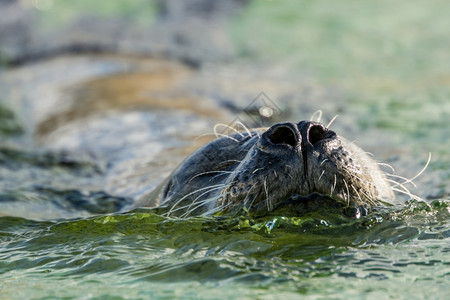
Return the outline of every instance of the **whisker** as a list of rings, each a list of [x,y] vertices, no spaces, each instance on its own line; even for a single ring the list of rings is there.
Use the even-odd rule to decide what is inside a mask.
[[[395,183],[394,185],[391,185],[391,187],[394,191],[395,188],[398,192],[403,191],[400,193],[404,194],[411,195],[413,194],[402,184],[400,184],[397,182],[392,180],[388,180],[388,182]]]
[[[185,217],[193,211],[198,208],[202,206],[210,201],[212,201],[212,199],[216,199],[219,197],[217,196],[216,196],[199,201],[197,201],[200,197],[213,190],[209,190],[211,191],[208,191],[199,196],[190,203],[187,205],[179,207],[166,213],[168,217],[169,215],[169,213],[173,213],[178,211],[182,211],[186,209],[189,209],[181,215],[179,216],[181,217]],[[194,203],[196,205],[193,207]]]
[[[289,176],[292,181],[293,179],[293,178],[291,174],[291,172],[288,172],[285,174]],[[285,164],[287,165],[283,166],[287,168],[293,169],[294,168],[290,165]]]
[[[412,184],[412,180],[413,180],[420,176],[425,170],[428,166],[431,160],[431,152],[429,152],[428,158],[426,163],[424,167],[423,167],[421,171],[413,177],[412,178],[407,180],[408,181],[403,182],[403,184],[406,183],[411,182]]]
[[[331,185],[330,196],[331,198],[334,192],[336,187],[337,181],[336,175],[334,175],[334,183],[332,187]]]
[[[252,174],[254,174],[258,171],[260,170],[264,170],[265,169],[263,166],[262,168],[258,168],[253,171]]]
[[[344,179],[342,180],[345,186],[346,186],[347,194],[347,199],[344,199],[347,201],[347,205],[350,205],[350,195],[349,188],[347,183]],[[344,194],[345,196],[345,193]]]
[[[264,188],[266,196],[266,203],[268,211],[271,211],[271,207],[268,193],[267,184],[267,178],[265,178],[264,181]]]
[[[187,209],[189,209],[193,206],[192,205],[200,203],[200,205],[195,206],[198,207],[199,207],[203,205],[204,200],[198,201],[198,199],[214,190],[224,188],[222,187],[217,187],[206,191],[199,195],[194,199],[193,199],[189,205],[187,205]]]
[[[328,128],[332,125],[339,115],[335,115],[326,126],[326,128]]]
[[[228,205],[223,204],[223,205],[218,206],[201,214],[200,216],[205,216],[212,215],[216,213],[224,210]]]
[[[217,138],[217,134],[213,133],[207,133],[199,135],[194,138],[194,141],[196,141],[204,137],[211,136],[213,136]]]
[[[228,124],[219,123],[215,125],[214,125],[213,129],[214,133],[218,134],[217,133],[217,129],[220,127],[225,127],[225,128],[233,130],[234,132],[238,134],[242,137],[244,137],[244,135],[239,131],[231,126],[227,125]]]
[[[247,132],[250,137],[252,137],[253,136],[251,132],[250,131],[247,126],[245,126],[242,122],[238,121],[237,121],[232,125],[236,124],[240,126]]]
[[[400,187],[404,189],[409,191],[404,184],[405,183],[400,183],[397,181],[392,179],[386,178],[387,181],[393,184],[394,185],[390,187]],[[414,187],[415,187],[414,183],[410,183],[414,185]]]
[[[380,162],[375,163],[380,166],[383,166],[388,168],[394,173],[395,171],[393,167],[389,164]]]
[[[217,173],[218,175],[216,176],[224,174],[230,174],[234,172],[230,171],[225,171],[219,170],[217,171],[208,171],[200,173],[196,175],[189,179],[189,183],[194,179],[200,176],[212,174]],[[214,176],[213,178],[215,178]]]
[[[364,203],[360,195],[352,183],[351,187],[354,191],[359,199],[359,203],[358,204],[360,205]],[[371,200],[369,199],[368,199],[369,201]]]
[[[374,157],[373,153],[365,151],[363,152],[369,156]]]
[[[394,183],[394,186],[400,186],[404,188],[403,184],[409,183],[413,185],[415,187],[417,187],[413,181],[415,179],[422,175],[423,173],[429,165],[431,161],[431,152],[430,154],[429,152],[427,161],[424,167],[413,177],[409,179],[405,177],[394,174],[385,173],[386,176],[388,177],[397,178],[403,180],[405,180],[404,181],[400,183],[393,180],[390,180],[390,182]]]
[[[209,203],[216,201],[218,198],[218,196],[214,196],[197,202],[192,202],[196,204],[196,206],[192,207],[192,205],[189,206],[187,211],[180,216],[182,218],[184,218],[188,216],[197,209]],[[210,215],[211,213],[211,211],[209,210],[205,213],[201,215],[203,215],[207,214]]]
[[[318,179],[318,181],[319,183],[321,179],[325,172],[325,170],[322,170],[321,174]]]
[[[376,202],[371,200],[374,199],[375,199],[375,198],[372,193],[369,192],[369,193],[363,190],[361,191],[360,189],[360,192],[366,197],[364,198],[368,200],[367,201],[374,204]]]
[[[327,163],[328,159],[324,159],[320,164],[321,167],[326,161]]]
[[[221,137],[228,138],[236,142],[240,142],[238,140],[228,135],[219,133],[215,133],[215,134],[217,138]]]
[[[196,190],[187,194],[175,202],[172,206],[170,210],[165,214],[169,215],[173,212],[175,207],[180,203],[190,196],[201,191],[207,190],[213,188],[211,189],[224,187],[227,185],[225,184],[217,184],[219,185],[215,185],[202,188]]]
[[[410,181],[406,178],[405,177],[393,174],[385,174],[387,178],[385,179],[388,180],[390,182],[394,183],[394,186],[402,185],[406,183],[408,183],[412,184],[415,188],[417,187],[416,184]],[[390,177],[404,180],[404,182],[400,183],[394,180],[390,179],[387,179]]]
[[[413,199],[421,201],[425,201],[423,199],[418,196],[408,192],[406,192],[402,190],[395,188],[391,188],[395,191],[408,196],[412,198]]]
[[[257,185],[253,185],[247,193],[247,194],[243,202],[243,206],[247,208],[249,211],[250,209],[257,197],[258,193],[254,194],[254,197],[249,205],[247,206],[248,201],[250,194],[251,196],[251,192],[256,186]]]
[[[318,115],[316,121],[316,122],[320,122],[322,115],[322,111],[320,110],[316,110],[312,115],[310,119],[310,121],[314,121],[314,117],[315,119],[317,114]]]
[[[241,160],[235,160],[232,159],[228,160],[222,161],[222,163],[229,163],[227,162],[239,163],[243,161]]]
[[[224,203],[223,198],[224,197],[230,194],[230,192],[228,192],[223,194],[218,197],[216,203],[220,203],[220,205],[218,205],[212,209],[205,212],[201,215],[210,215],[220,211],[224,211],[225,210],[233,204],[230,202]],[[219,201],[219,199],[222,199],[222,201]]]

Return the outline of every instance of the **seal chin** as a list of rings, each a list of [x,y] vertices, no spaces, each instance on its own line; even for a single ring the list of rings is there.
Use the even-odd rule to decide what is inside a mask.
[[[366,216],[370,210],[370,206],[366,205],[356,206],[350,207],[344,204],[338,199],[334,199],[328,196],[317,193],[313,193],[306,196],[295,194],[279,203],[269,214],[279,214],[293,216],[299,216],[312,211],[324,211],[337,210],[350,217],[354,217],[358,218],[362,216]]]

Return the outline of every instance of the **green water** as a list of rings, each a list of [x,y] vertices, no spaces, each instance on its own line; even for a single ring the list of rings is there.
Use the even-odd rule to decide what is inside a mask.
[[[78,161],[66,156],[32,152],[35,148],[23,148],[22,135],[26,130],[8,109],[0,109],[2,142],[0,152],[0,212],[25,216],[35,209],[36,217],[0,216],[0,299],[303,299],[445,299],[450,292],[450,155],[450,103],[449,99],[450,23],[448,1],[341,1],[333,6],[327,1],[256,1],[251,2],[229,26],[229,31],[239,55],[237,59],[275,73],[284,81],[312,82],[311,87],[332,87],[344,94],[344,102],[336,104],[341,98],[322,99],[316,106],[329,115],[341,114],[335,125],[344,136],[350,131],[362,146],[396,167],[398,173],[410,178],[422,168],[431,152],[432,162],[416,181],[417,187],[407,186],[427,201],[406,201],[403,207],[389,208],[360,219],[349,218],[325,211],[295,218],[279,216],[257,220],[228,217],[173,219],[160,216],[157,211],[143,209],[121,214],[113,214],[130,199],[87,191],[101,191],[105,174],[98,162]],[[147,16],[154,19],[154,5],[139,7],[141,0],[129,7],[124,0],[115,5],[103,0],[96,15],[106,17],[117,14],[147,24]],[[52,12],[40,12],[41,27],[52,28],[63,19],[73,18],[77,13],[93,9],[89,1],[68,2],[57,1]],[[18,106],[18,91],[12,91],[9,99],[0,99]],[[34,84],[15,87],[23,93],[33,94]],[[71,69],[71,74],[97,64],[90,58],[86,66]],[[54,79],[46,73],[36,75],[43,84]],[[165,139],[165,149],[178,147],[177,143]],[[288,98],[309,101],[303,95],[292,93]],[[282,66],[281,76],[272,68],[274,64]],[[259,79],[251,73],[241,81]],[[92,72],[98,76],[108,76],[107,72]],[[205,81],[200,88],[212,89]],[[153,167],[157,175],[163,168]],[[217,74],[218,80],[230,77]],[[251,90],[251,95],[259,94],[259,90]],[[296,114],[295,118],[310,117]],[[146,124],[144,117],[137,122]]]
[[[414,201],[401,210],[374,214],[359,220],[323,214],[313,214],[299,218],[276,217],[252,221],[240,218],[214,218],[170,219],[159,216],[150,210],[140,210],[124,214],[93,217],[85,219],[43,222],[7,217],[0,218],[1,228],[0,280],[3,298],[23,299],[33,295],[34,299],[104,298],[108,299],[181,298],[228,299],[232,298],[271,299],[287,296],[297,298],[302,295],[340,299],[356,296],[360,298],[390,297],[415,299],[425,289],[434,300],[442,297],[448,292],[449,270],[450,205],[449,201],[435,201],[429,205]]]

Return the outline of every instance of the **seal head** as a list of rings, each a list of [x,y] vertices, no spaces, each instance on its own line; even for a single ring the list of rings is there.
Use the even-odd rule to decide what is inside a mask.
[[[188,158],[173,174],[161,190],[160,197],[160,206],[171,206],[171,213],[184,216],[218,212],[236,214],[247,212],[257,217],[284,207],[299,213],[312,209],[311,204],[326,205],[355,208],[360,207],[368,208],[394,199],[392,190],[379,167],[363,150],[339,136],[335,132],[316,122],[302,121],[298,123],[278,123],[267,129],[258,129],[218,139],[201,148]]]

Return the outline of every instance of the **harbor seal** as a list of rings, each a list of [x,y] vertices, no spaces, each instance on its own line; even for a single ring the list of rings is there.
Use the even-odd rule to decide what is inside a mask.
[[[217,139],[202,147],[185,160],[161,186],[148,198],[140,203],[146,206],[156,206],[168,208],[168,215],[185,216],[208,214],[248,214],[252,216],[262,216],[282,208],[300,214],[320,206],[328,206],[357,209],[358,213],[380,204],[392,202],[394,198],[393,191],[378,165],[361,149],[318,122],[302,121],[298,123],[287,122],[275,124],[269,128],[248,130]]]

